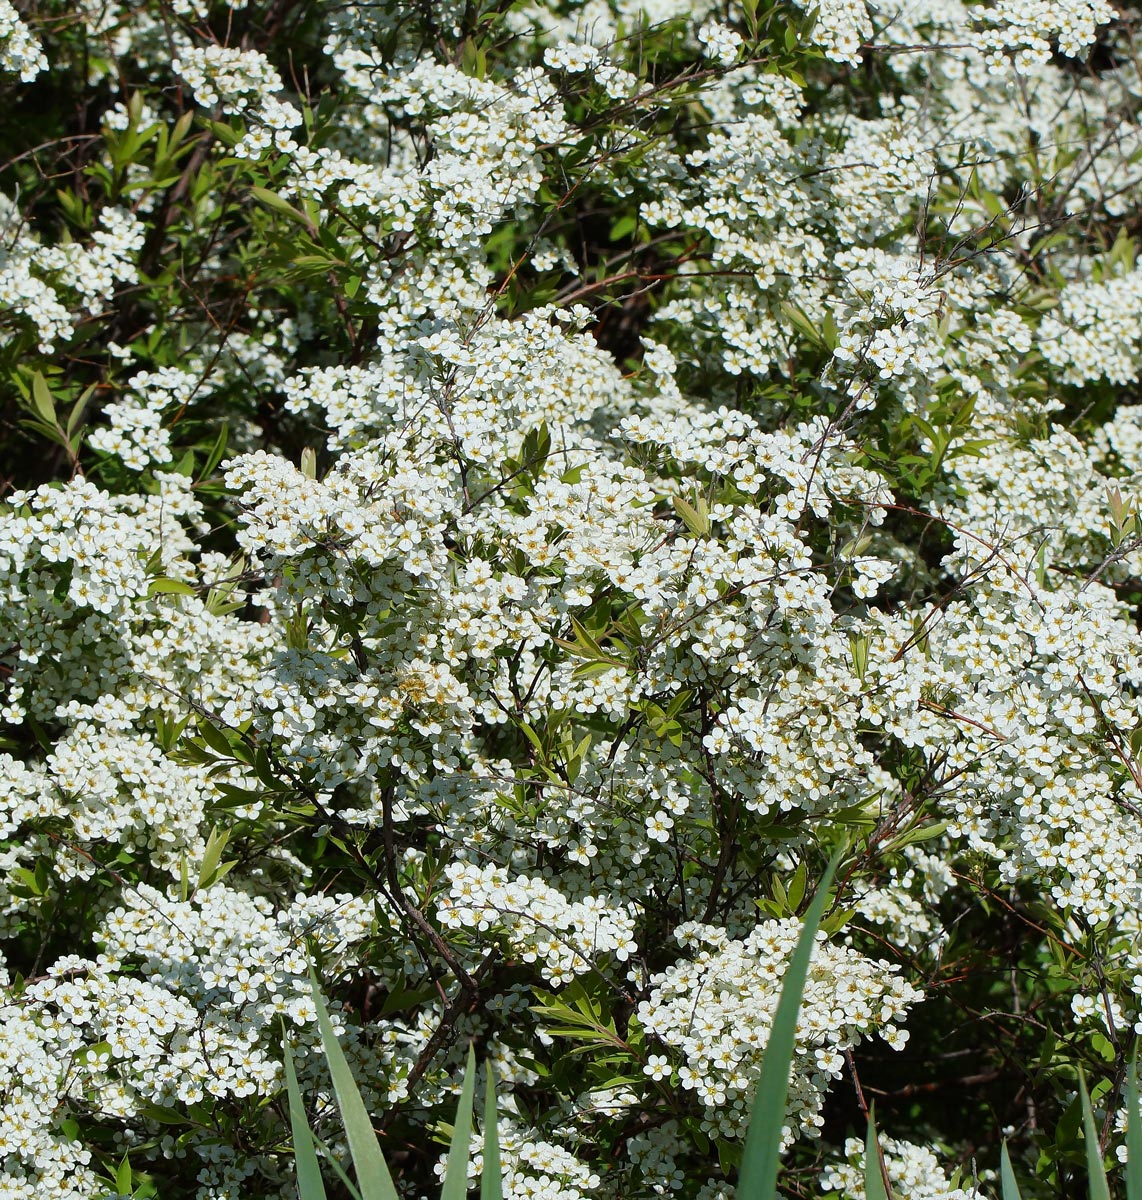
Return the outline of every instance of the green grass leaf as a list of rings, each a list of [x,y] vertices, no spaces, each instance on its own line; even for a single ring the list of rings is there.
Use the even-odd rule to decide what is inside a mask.
[[[296,1076],[288,1034],[283,1032],[283,1059],[291,1129],[293,1142],[299,1200],[325,1200],[326,1194],[316,1153],[313,1137],[309,1126]]]
[[[1136,1052],[1130,1065],[1126,1086],[1127,1114],[1127,1162],[1125,1176],[1127,1200],[1142,1200],[1142,1114],[1139,1109],[1139,1100],[1137,1074],[1137,1057]]]
[[[474,1087],[476,1071],[474,1049],[469,1045],[466,1067],[461,1095],[454,1124],[441,1196],[441,1200],[464,1200],[468,1192],[467,1171],[469,1161]]]
[[[1002,1200],[1022,1200],[1008,1152],[1006,1140],[1001,1145],[1000,1177]]]
[[[1079,1080],[1085,1139],[1084,1137],[1088,1172],[1088,1193],[1091,1200],[1111,1200],[1092,1109],[1084,1078],[1080,1070]]]
[[[361,1095],[335,1033],[315,974],[311,967],[310,978],[320,1032],[346,1134],[362,1200],[399,1200],[398,1196]]]
[[[864,1176],[866,1200],[889,1200],[881,1168],[881,1160],[878,1137],[875,1122],[874,1109],[870,1109],[866,1137],[864,1167]]]
[[[503,1192],[497,1122],[497,1111],[494,1074],[490,1060],[486,1067],[486,1090],[483,1120],[484,1126],[483,1164],[480,1189],[480,1200],[503,1200]]]
[[[820,882],[806,916],[802,932],[787,969],[764,1057],[745,1144],[737,1191],[740,1200],[774,1200],[780,1163],[781,1137],[795,1040],[796,1024],[816,934],[828,899],[829,887],[844,853],[844,847],[835,853]]]

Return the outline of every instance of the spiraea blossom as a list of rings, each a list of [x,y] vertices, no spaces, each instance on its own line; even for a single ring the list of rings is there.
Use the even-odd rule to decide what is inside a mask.
[[[335,1158],[347,1150],[316,1025],[312,969],[406,1196],[434,1188],[468,1045],[496,1078],[506,1194],[516,1200],[729,1199],[788,962],[828,859],[840,853],[800,1012],[782,1142],[801,1193],[863,1195],[862,1143],[844,1140],[876,1093],[887,1176],[902,1197],[976,1198],[982,1115],[1002,1121],[1021,1167],[1082,1067],[1121,1134],[1117,1086],[1142,1019],[1142,485],[1142,291],[1135,244],[1142,208],[1142,78],[1130,20],[1100,0],[690,4],[675,0],[414,4],[0,3],[0,381],[0,1195],[252,1200],[296,1194],[283,1060],[291,1046],[310,1123]],[[917,1098],[941,1090],[945,1115],[917,1115]]]

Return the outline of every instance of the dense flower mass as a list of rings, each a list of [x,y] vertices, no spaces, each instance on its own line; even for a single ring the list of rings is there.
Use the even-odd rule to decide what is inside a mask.
[[[886,1179],[901,1197],[975,1200],[986,1195],[1001,1133],[1040,1195],[1066,1192],[1062,1163],[1082,1160],[1072,1101],[1083,1069],[1115,1152],[1125,1130],[1120,1087],[1142,1016],[1142,405],[1142,266],[1142,68],[1134,13],[1099,0],[774,0],[524,0],[514,3],[0,0],[0,1198],[253,1200],[296,1195],[283,1061],[291,1044],[312,1124],[335,1160],[346,1151],[318,1035],[312,968],[407,1197],[428,1194],[469,1044],[498,1083],[505,1192],[514,1200],[730,1199],[782,982],[825,862],[840,853],[800,1012],[783,1134],[791,1194],[864,1197],[867,1102],[877,1096]]]

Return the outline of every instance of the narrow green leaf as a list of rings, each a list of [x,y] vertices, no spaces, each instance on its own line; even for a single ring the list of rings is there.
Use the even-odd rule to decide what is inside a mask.
[[[864,1171],[866,1200],[888,1200],[888,1194],[881,1168],[881,1158],[875,1122],[874,1108],[870,1108],[865,1148]]]
[[[1140,1113],[1137,1074],[1137,1053],[1132,1058],[1127,1080],[1126,1092],[1127,1108],[1127,1160],[1125,1176],[1127,1200],[1142,1200],[1142,1113]]]
[[[1002,1200],[1022,1200],[1007,1148],[1006,1140],[1004,1140],[1001,1147],[1001,1162],[1000,1171]]]
[[[78,427],[89,401],[95,390],[95,385],[90,385],[82,392],[73,405],[67,420],[65,433],[68,439],[72,438]]]
[[[809,316],[795,303],[787,301],[781,304],[780,308],[783,315],[811,345],[820,346],[824,344],[824,339],[822,331],[818,330]]]
[[[215,440],[198,477],[200,483],[211,476],[225,454],[228,438],[228,423],[223,422]]]
[[[196,724],[199,735],[210,749],[224,758],[230,758],[234,757],[230,743],[225,733],[205,717],[199,717]]]
[[[484,1126],[483,1163],[480,1190],[480,1200],[503,1200],[503,1192],[497,1122],[497,1111],[494,1074],[490,1060],[486,1065],[486,1091],[483,1118]]]
[[[58,425],[54,401],[50,390],[42,374],[37,370],[33,375],[32,384],[32,400],[36,411],[43,420],[50,426]]]
[[[311,224],[306,214],[293,206],[277,194],[267,189],[255,186],[250,189],[253,196],[267,208],[283,215],[309,228]]]
[[[197,595],[197,591],[193,586],[182,581],[162,577],[150,580],[148,591],[148,598],[159,594]]]
[[[116,1172],[115,1179],[116,1187],[121,1194],[130,1195],[133,1190],[132,1180],[133,1174],[128,1154],[124,1153]]]
[[[1082,1105],[1085,1147],[1088,1171],[1088,1193],[1091,1200],[1111,1200],[1099,1143],[1099,1139],[1089,1097],[1081,1070],[1079,1076],[1080,1093]]]
[[[221,860],[221,856],[229,839],[229,831],[220,832],[217,826],[211,829],[206,842],[202,861],[199,872],[197,887],[201,888],[211,881]]]
[[[470,1153],[473,1101],[476,1071],[474,1048],[469,1045],[465,1075],[454,1125],[440,1200],[465,1200],[468,1189],[467,1175]]]
[[[356,1185],[341,1165],[336,1155],[330,1147],[315,1134],[312,1134],[314,1143],[343,1186],[350,1200],[361,1200],[361,1195]]]
[[[315,973],[311,966],[310,973],[312,991],[321,1036],[346,1134],[362,1200],[400,1200],[380,1149],[369,1115],[333,1028]]]
[[[289,1039],[287,1034],[283,1039],[283,1062],[293,1143],[299,1200],[325,1200],[326,1194],[313,1141],[296,1076]]]
[[[704,511],[705,506],[700,500],[696,507],[680,496],[673,496],[672,503],[675,511],[689,531],[696,536],[703,537],[710,533],[711,524],[708,512]]]
[[[568,617],[577,641],[594,658],[607,658],[606,654],[582,623],[573,617]]]
[[[21,867],[15,867],[11,872],[12,879],[21,886],[23,890],[35,896],[42,896],[43,892],[39,885],[35,872],[27,868]]]
[[[834,854],[826,869],[810,905],[798,943],[789,962],[764,1057],[745,1144],[737,1194],[745,1200],[774,1200],[780,1162],[781,1138],[791,1066],[794,1052],[797,1019],[816,935],[828,898],[830,884],[844,853],[843,847]]]
[[[525,721],[520,721],[517,726],[537,751],[542,759],[546,758],[546,751],[544,745],[536,731]]]

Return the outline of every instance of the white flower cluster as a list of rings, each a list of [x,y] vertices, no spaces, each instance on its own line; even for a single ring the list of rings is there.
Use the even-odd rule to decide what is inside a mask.
[[[289,133],[302,121],[301,113],[292,105],[276,98],[283,89],[282,79],[262,53],[214,44],[199,46],[183,45],[171,69],[189,85],[198,104],[230,114],[248,114],[252,126],[234,150],[238,155],[255,158],[271,146],[283,151],[295,150],[298,146]]]
[[[849,388],[863,406],[871,407],[877,390],[868,388],[862,376],[872,376],[880,387],[890,381],[902,392],[926,391],[942,356],[942,342],[936,330],[944,296],[938,282],[914,260],[881,252],[853,251],[838,256],[839,265],[845,269],[853,295],[850,308],[838,318],[839,333],[833,352],[834,361],[852,372]]]
[[[641,1027],[679,1054],[685,1065],[678,1071],[682,1088],[693,1090],[706,1111],[705,1127],[719,1136],[740,1134],[748,1121],[754,1091],[788,960],[800,935],[800,922],[787,920],[760,923],[744,938],[732,939],[719,927],[690,922],[674,932],[679,943],[695,950],[692,960],[678,963],[652,979],[650,996],[637,1007]],[[895,1024],[921,996],[886,963],[870,961],[852,950],[830,946],[821,939],[815,950],[798,1019],[797,1039],[784,1132],[785,1145],[821,1124],[820,1108],[831,1081],[840,1076],[844,1054],[875,1028],[892,1047],[903,1047],[908,1035]]]
[[[1031,3],[997,0],[993,3],[973,5],[966,11],[961,5],[933,6],[934,16],[942,24],[970,14],[970,26],[966,20],[960,28],[971,32],[969,45],[980,53],[993,74],[1003,74],[1009,61],[1025,73],[1049,62],[1053,47],[1069,57],[1080,58],[1094,42],[1098,29],[1116,18],[1116,9],[1105,0],[1035,0]],[[906,31],[900,28],[901,16],[908,25],[914,21],[917,5],[905,6],[859,0],[826,0],[818,8],[812,39],[824,48],[828,59],[858,66],[863,50],[882,44],[876,34],[882,28],[888,37],[903,44],[908,40]]]
[[[13,1200],[31,1200],[46,1193],[70,1200],[86,1200],[98,1192],[98,1178],[90,1166],[92,1155],[77,1138],[70,1138],[53,1128],[51,1117],[67,1084],[67,1060],[60,1056],[50,1023],[43,1023],[34,1010],[11,1000],[0,1006],[0,1026],[3,1030],[0,1052],[0,1185]]]
[[[669,193],[642,206],[642,215],[651,226],[697,230],[712,239],[711,264],[719,269],[701,295],[683,295],[662,307],[656,321],[685,328],[695,347],[707,342],[725,372],[767,377],[788,362],[793,332],[787,313],[791,303],[812,322],[822,322],[830,310],[838,310],[837,293],[846,296],[845,309],[883,308],[896,298],[912,323],[935,310],[929,297],[920,312],[912,302],[927,288],[914,262],[883,250],[865,248],[902,224],[925,196],[933,164],[921,127],[899,119],[859,120],[849,114],[839,123],[827,112],[805,122],[796,90],[757,81],[745,93],[744,111],[709,135],[705,148],[692,152],[673,171]],[[876,350],[888,371],[924,345],[911,326],[880,332]],[[842,269],[836,287],[826,266],[831,262]],[[893,294],[907,287],[910,296]]]
[[[1050,363],[1060,368],[1060,378],[1066,383],[1079,384],[1103,378],[1115,384],[1137,381],[1142,360],[1142,270],[1134,269],[1125,274],[1098,282],[1076,282],[1062,289],[1057,310],[1049,312],[1039,324],[1035,341],[1038,349]]]
[[[937,910],[938,901],[955,886],[954,874],[949,862],[948,846],[939,847],[937,853],[929,853],[917,846],[909,846],[903,852],[907,866],[902,870],[892,866],[887,879],[874,886],[863,882],[856,887],[852,906],[862,918],[882,928],[891,944],[937,957],[948,934],[940,922]]]
[[[827,57],[836,62],[859,66],[864,47],[872,41],[874,29],[866,0],[824,0],[817,9],[818,14],[813,37],[823,48]]]
[[[188,46],[172,63],[172,70],[190,86],[197,102],[206,107],[220,107],[227,112],[243,112],[264,93],[272,93],[281,90],[281,79],[263,54],[214,44],[205,46]]]
[[[743,44],[743,39],[736,31],[716,21],[708,21],[698,29],[697,37],[708,57],[725,66],[732,65],[737,59]]]
[[[602,1184],[601,1178],[566,1149],[518,1121],[501,1117],[497,1124],[504,1200],[585,1200],[599,1194]],[[481,1176],[484,1163],[482,1138],[473,1137],[468,1168],[469,1179],[475,1181]],[[437,1166],[437,1175],[444,1176],[444,1159]]]
[[[79,317],[94,314],[113,294],[117,284],[134,283],[138,277],[134,259],[143,242],[146,229],[134,214],[114,207],[102,211],[99,224],[88,247],[76,242],[43,245],[26,232],[20,232],[9,244],[0,249],[0,309],[26,317],[36,329],[41,351],[49,353],[57,340],[71,336]],[[0,340],[11,340],[11,332],[4,332]]]
[[[48,61],[41,48],[9,0],[0,0],[0,69],[18,75],[23,82],[30,82],[43,71],[48,69]]]
[[[19,998],[0,1009],[7,1067],[0,1063],[0,1143],[11,1196],[31,1196],[50,1179],[59,1187],[52,1194],[89,1197],[98,1194],[86,1151],[56,1132],[55,1110],[62,1101],[76,1102],[114,1121],[153,1120],[180,1108],[263,1094],[280,1086],[280,1021],[286,1017],[309,1047],[318,1041],[302,938],[316,938],[330,954],[345,955],[367,934],[372,922],[372,904],[359,896],[304,897],[277,913],[268,902],[217,884],[185,901],[144,886],[124,896],[124,903],[107,914],[97,932],[98,958],[59,958],[44,978],[26,983]],[[376,1078],[394,1052],[365,1056],[350,1046],[350,1054]],[[211,1154],[203,1147],[204,1181],[210,1176]],[[141,965],[124,974],[126,961]]]
[[[502,1079],[507,1193],[551,1200],[693,1190],[715,1200],[729,1185],[694,1165],[696,1136],[740,1139],[798,921],[758,921],[770,877],[816,861],[815,834],[837,820],[882,828],[921,796],[947,833],[846,881],[854,923],[817,947],[801,1016],[786,1141],[814,1130],[845,1053],[876,1033],[897,1047],[917,988],[861,949],[878,937],[924,962],[940,953],[956,854],[986,855],[1002,881],[1030,883],[1085,933],[1105,927],[1119,993],[1103,1004],[1116,1026],[1142,1026],[1142,850],[1138,633],[1127,600],[1142,568],[1129,519],[1142,498],[1142,407],[1108,408],[1142,364],[1142,275],[1122,248],[1089,259],[1082,236],[1142,199],[1140,84],[1128,66],[1078,79],[1049,57],[1082,52],[1112,13],[1102,2],[820,4],[812,89],[756,64],[723,6],[668,0],[514,5],[494,40],[438,54],[466,18],[461,2],[422,6],[436,28],[421,44],[387,4],[308,12],[336,118],[290,106],[270,52],[191,40],[205,5],[179,0],[174,75],[219,124],[160,181],[92,145],[87,184],[113,191],[83,241],[48,244],[14,199],[0,200],[2,348],[67,347],[66,372],[109,365],[73,479],[6,493],[0,518],[0,715],[12,736],[0,758],[0,928],[11,951],[0,1028],[0,1189],[15,1195],[101,1195],[92,1156],[56,1117],[75,1107],[149,1168],[191,1158],[201,1200],[288,1193],[278,1147],[282,1018],[304,1052],[314,1044],[306,953],[367,999],[334,1017],[376,1107],[408,1101],[412,1122],[450,1097],[454,1052],[414,1066],[447,1020],[454,978],[501,954],[454,1036],[478,1038]],[[92,79],[129,51],[158,81],[141,104],[124,96],[97,123],[115,146],[166,144],[174,116],[167,10],[85,4],[75,20],[101,48]],[[635,1012],[621,1078],[544,1074],[550,1034],[529,1010],[535,991],[592,986],[602,976]],[[888,1141],[888,1171],[903,1195],[966,1200],[929,1150]],[[55,904],[75,952],[40,964],[18,990],[9,978]],[[235,395],[225,487],[179,473],[209,444]],[[140,314],[123,305],[106,345],[68,340],[126,284],[141,287]],[[667,38],[696,70],[646,75],[624,34]],[[157,211],[180,269],[141,281],[134,263]],[[854,107],[849,72],[875,46],[892,85]],[[215,825],[239,843],[226,879],[199,880]],[[825,1190],[861,1195],[852,1146],[821,1180]],[[613,206],[631,219],[596,262],[592,224]],[[42,66],[12,25],[0,53],[20,73]],[[323,1121],[332,1105],[327,1078],[307,1063],[302,1080]],[[1100,429],[1065,425],[1090,384]],[[1072,1003],[1081,1030],[1103,1019],[1085,990]],[[243,218],[251,185],[262,202],[256,239]],[[229,1144],[214,1111],[255,1132]],[[187,305],[161,309],[189,273]]]
[[[1114,20],[1118,13],[1106,0],[1023,0],[1000,0],[992,5],[980,6],[972,11],[981,26],[976,43],[985,53],[992,70],[998,73],[1004,69],[1006,56],[1013,55],[1016,68],[1025,70],[1047,63],[1055,43],[1060,52],[1071,57],[1081,57],[1094,41],[1098,27]]]
[[[437,903],[438,918],[445,927],[503,931],[513,950],[524,962],[536,963],[542,976],[556,986],[595,968],[606,955],[625,962],[637,948],[631,914],[605,897],[591,896],[572,902],[542,879],[523,876],[511,879],[501,867],[481,868],[461,862],[450,865],[447,870],[449,893]]]
[[[88,438],[88,444],[95,449],[114,455],[136,471],[151,465],[171,462],[170,431],[162,426],[164,411],[176,406],[185,406],[198,394],[211,392],[212,388],[192,373],[174,368],[167,368],[156,372],[140,372],[129,381],[130,391],[125,398],[104,406],[108,424],[95,429]]]
[[[909,1200],[983,1200],[985,1193],[975,1184],[964,1187],[950,1179],[936,1152],[931,1148],[888,1137],[880,1137],[880,1144],[893,1193]],[[861,1139],[850,1138],[845,1141],[845,1162],[828,1163],[819,1181],[820,1188],[826,1193],[839,1193],[849,1200],[865,1200],[864,1143]],[[954,1178],[958,1178],[962,1173],[957,1171]]]

